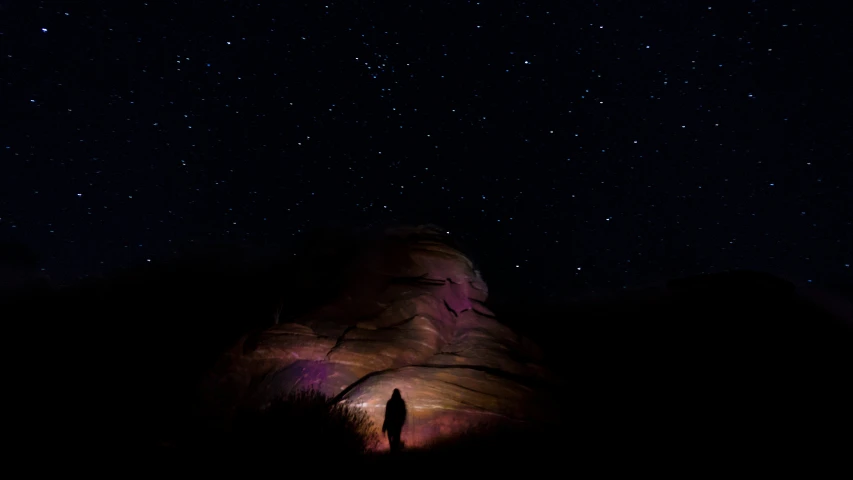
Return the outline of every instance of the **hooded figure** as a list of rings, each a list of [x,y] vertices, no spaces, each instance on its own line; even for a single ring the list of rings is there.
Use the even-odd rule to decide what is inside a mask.
[[[401,434],[402,428],[406,420],[407,412],[405,402],[400,393],[399,389],[394,389],[391,399],[387,402],[384,422],[382,426],[382,432],[387,434],[391,451],[396,452],[400,450],[401,444]]]

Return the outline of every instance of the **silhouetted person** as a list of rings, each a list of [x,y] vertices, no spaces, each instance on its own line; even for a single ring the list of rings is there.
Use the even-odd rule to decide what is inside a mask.
[[[387,402],[386,406],[385,419],[382,428],[383,433],[387,432],[391,452],[396,452],[400,450],[401,444],[401,434],[402,428],[406,420],[407,412],[405,402],[401,396],[399,389],[394,389],[391,399]]]

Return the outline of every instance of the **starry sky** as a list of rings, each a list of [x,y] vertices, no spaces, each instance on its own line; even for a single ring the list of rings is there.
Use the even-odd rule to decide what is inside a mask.
[[[166,260],[188,246],[239,245],[255,248],[287,247],[314,228],[433,223],[448,229],[468,250],[493,288],[558,295],[632,288],[675,277],[740,268],[766,271],[827,285],[853,285],[853,146],[851,41],[842,11],[819,10],[821,2],[760,1],[568,1],[290,2],[253,0],[61,2],[4,0],[0,2],[0,102],[4,112],[0,138],[0,240],[23,243],[40,255],[39,268],[59,283],[132,265]]]

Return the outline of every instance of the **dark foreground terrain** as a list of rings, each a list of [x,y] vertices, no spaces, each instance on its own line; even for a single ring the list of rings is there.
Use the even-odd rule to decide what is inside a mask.
[[[300,255],[290,258],[249,256],[243,251],[212,252],[165,264],[147,266],[61,289],[41,284],[5,290],[3,309],[8,341],[7,412],[16,419],[5,429],[17,451],[42,452],[54,461],[30,465],[35,470],[75,465],[97,470],[117,462],[140,470],[182,466],[195,469],[327,473],[365,468],[391,472],[453,474],[463,469],[503,472],[560,468],[561,472],[703,471],[737,465],[828,464],[853,452],[850,380],[853,376],[853,329],[844,300],[830,308],[813,300],[787,281],[762,273],[738,272],[676,280],[662,288],[582,302],[547,303],[531,299],[495,298],[491,306],[500,320],[537,341],[548,355],[550,366],[567,380],[555,394],[565,407],[567,421],[543,427],[493,430],[484,427],[465,436],[394,456],[366,453],[366,440],[352,433],[358,429],[358,413],[336,411],[320,398],[281,401],[284,406],[262,418],[248,412],[239,427],[229,432],[208,431],[193,421],[196,382],[226,348],[244,333],[296,316],[330,299],[353,248],[315,242]]]

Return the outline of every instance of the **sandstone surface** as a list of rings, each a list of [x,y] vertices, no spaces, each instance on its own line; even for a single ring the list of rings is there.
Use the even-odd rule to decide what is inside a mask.
[[[302,389],[317,389],[335,400],[364,410],[377,428],[382,425],[385,404],[395,387],[401,390],[410,414],[401,438],[409,446],[422,445],[487,421],[546,423],[558,411],[550,391],[560,381],[542,365],[543,357],[537,346],[499,322],[485,304],[489,289],[471,261],[460,251],[450,246],[442,232],[428,226],[388,230],[380,243],[358,256],[346,270],[350,272],[342,292],[335,300],[298,319],[246,336],[226,354],[204,385],[207,412],[227,417],[237,407],[264,408],[272,399]]]

